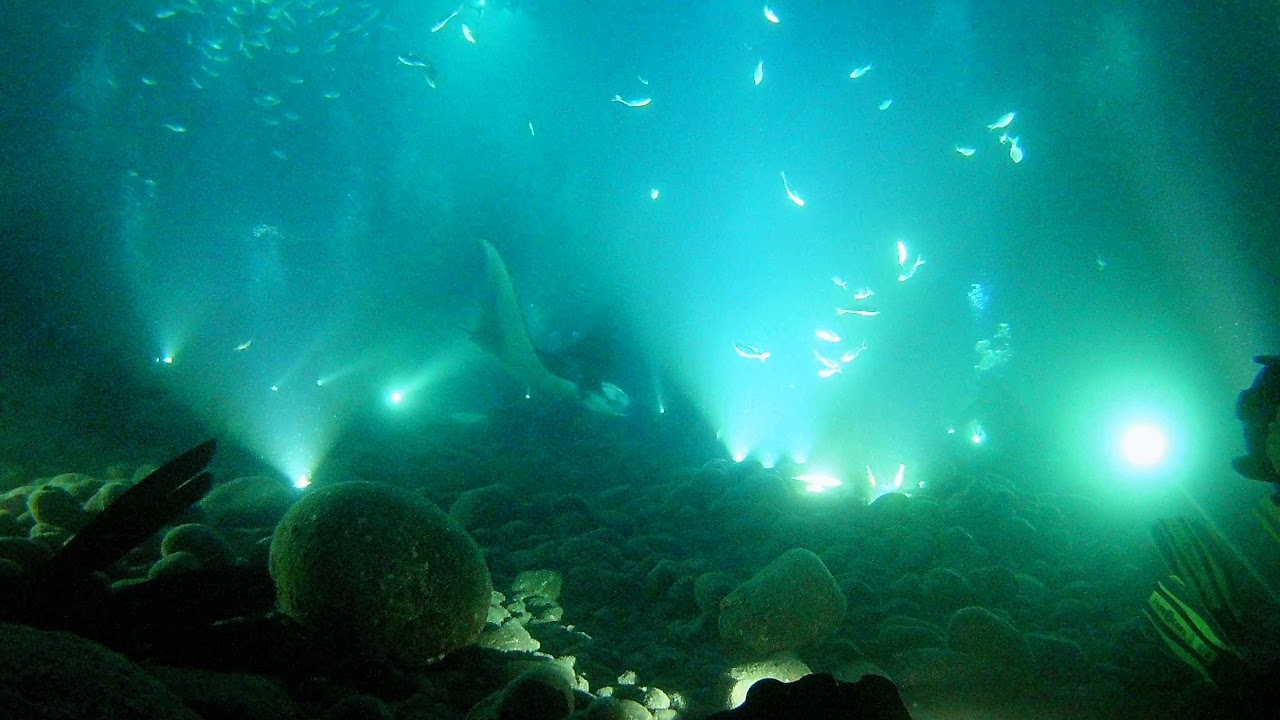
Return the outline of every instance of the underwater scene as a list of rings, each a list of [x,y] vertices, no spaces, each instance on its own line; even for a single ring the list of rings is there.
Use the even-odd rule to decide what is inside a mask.
[[[1266,2],[884,0],[54,0],[0,5],[0,717],[411,720],[1266,718],[1280,707],[1280,6]]]

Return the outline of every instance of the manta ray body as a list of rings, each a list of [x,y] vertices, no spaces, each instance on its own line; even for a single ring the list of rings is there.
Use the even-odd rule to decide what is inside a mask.
[[[604,383],[601,392],[584,392],[574,383],[550,371],[542,361],[533,343],[525,317],[508,270],[501,256],[491,243],[481,240],[484,255],[484,289],[479,302],[478,318],[471,335],[473,342],[497,361],[514,379],[525,387],[526,394],[531,398],[578,403],[594,411],[609,414],[622,414],[630,403],[626,394],[612,384]]]

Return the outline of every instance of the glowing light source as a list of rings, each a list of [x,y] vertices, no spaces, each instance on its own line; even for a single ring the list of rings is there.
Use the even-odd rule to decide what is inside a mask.
[[[155,358],[155,362],[161,364],[172,365],[174,362],[174,356],[170,354],[164,356]]]
[[[404,399],[404,395],[403,391],[396,390],[391,392],[388,397],[389,401],[393,404],[401,404]]]
[[[293,485],[296,489],[306,489],[311,483],[309,475],[304,473],[298,475],[294,478]]]
[[[1127,428],[1122,435],[1120,443],[1121,454],[1130,465],[1140,468],[1151,468],[1161,463],[1165,458],[1168,451],[1168,440],[1163,430],[1149,423],[1138,423]]]
[[[833,475],[822,472],[812,472],[795,476],[795,480],[805,484],[805,492],[814,493],[824,492],[829,489],[842,485],[841,481]]]
[[[979,424],[975,424],[970,439],[972,443],[976,445],[981,444],[988,438],[984,428]]]

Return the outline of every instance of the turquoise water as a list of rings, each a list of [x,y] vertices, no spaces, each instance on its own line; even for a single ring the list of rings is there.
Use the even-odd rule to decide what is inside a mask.
[[[756,2],[503,2],[499,3],[176,0],[172,2],[46,3],[4,8],[0,202],[5,280],[0,290],[5,461],[50,472],[156,459],[212,432],[242,448],[245,458],[294,479],[326,477],[385,452],[440,459],[441,448],[475,439],[495,454],[580,449],[580,427],[539,406],[538,375],[477,339],[495,286],[479,240],[491,242],[506,263],[523,327],[546,370],[588,392],[608,383],[624,392],[630,408],[604,429],[657,468],[750,457],[766,467],[799,463],[849,486],[914,490],[957,444],[973,467],[1010,476],[1025,489],[1080,492],[1143,528],[1155,515],[1204,509],[1266,569],[1277,561],[1247,512],[1261,488],[1232,474],[1227,462],[1242,449],[1232,403],[1256,371],[1250,357],[1277,348],[1277,57],[1275,8],[1264,4],[1039,3],[774,3],[775,24]],[[1133,468],[1120,453],[1119,439],[1133,423],[1155,424],[1169,447],[1153,468]]]

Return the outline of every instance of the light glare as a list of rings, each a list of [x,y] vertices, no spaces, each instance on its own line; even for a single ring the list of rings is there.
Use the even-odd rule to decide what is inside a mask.
[[[1143,468],[1149,468],[1159,464],[1164,460],[1168,449],[1168,441],[1163,431],[1155,426],[1147,423],[1140,423],[1132,426],[1125,431],[1121,441],[1121,449],[1123,456],[1127,462],[1136,467]]]

